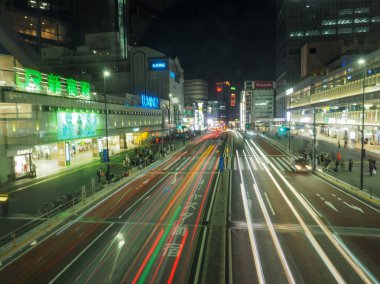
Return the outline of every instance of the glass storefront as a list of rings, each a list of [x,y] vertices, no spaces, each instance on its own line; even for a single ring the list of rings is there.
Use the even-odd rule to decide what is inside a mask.
[[[24,154],[26,155],[22,155],[14,156],[13,160],[14,162],[14,169],[15,177],[17,178],[29,175],[31,166],[31,154]]]

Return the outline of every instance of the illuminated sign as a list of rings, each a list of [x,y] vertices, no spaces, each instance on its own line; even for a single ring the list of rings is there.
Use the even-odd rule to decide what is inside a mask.
[[[22,155],[30,154],[32,153],[32,149],[25,149],[21,150],[17,150],[16,154],[17,156]]]
[[[175,73],[171,71],[169,72],[170,76],[170,77],[175,78]]]
[[[217,92],[222,92],[222,88],[221,87],[217,87]]]
[[[159,99],[156,97],[149,96],[145,95],[141,95],[141,105],[142,107],[153,108],[159,108]]]
[[[149,60],[149,69],[152,71],[157,71],[168,70],[168,63],[167,59],[153,59]]]
[[[16,68],[15,77],[15,82],[17,87],[29,91],[44,91],[48,94],[53,95],[66,95],[74,97],[81,97],[90,98],[90,83],[83,81],[77,81],[71,78],[66,79],[54,74],[44,74],[36,70],[26,68],[24,69]]]
[[[235,107],[236,105],[236,94],[232,93],[230,99],[230,105],[231,107]]]
[[[97,125],[97,115],[94,113],[57,112],[58,132],[58,140],[65,140],[86,137],[91,137],[95,136]]]
[[[271,81],[255,81],[254,84],[254,89],[273,89],[273,82]]]
[[[236,87],[232,86],[231,85],[231,90],[236,90]]]
[[[66,165],[70,165],[71,157],[70,151],[70,147],[69,142],[65,142],[65,155]]]

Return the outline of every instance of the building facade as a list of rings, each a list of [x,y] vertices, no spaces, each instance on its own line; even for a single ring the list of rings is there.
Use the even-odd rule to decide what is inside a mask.
[[[301,49],[306,43],[340,41],[342,42],[342,49],[339,53],[342,55],[346,53],[366,53],[375,50],[380,47],[380,2],[376,0],[370,0],[366,1],[358,0],[331,0],[327,1],[295,0],[277,0],[276,5],[277,20],[276,25],[276,83],[280,93],[286,90],[288,86],[285,84],[293,84],[300,80],[301,76]]]
[[[204,80],[198,79],[191,80],[184,80],[184,97],[185,105],[183,121],[184,125],[195,130],[202,130],[207,127],[206,114],[207,110],[208,92],[208,82]]]
[[[354,147],[356,142],[361,141],[362,132],[367,143],[379,145],[380,134],[380,49],[364,57],[361,66],[358,61],[347,65],[346,67],[338,69],[325,76],[314,78],[309,78],[295,85],[286,92],[288,119],[292,125],[292,129],[305,130],[310,131],[312,125],[316,124],[317,131],[318,135],[324,135],[342,140],[349,147]],[[363,114],[365,128],[363,133],[361,129]]]
[[[77,152],[86,151],[95,157],[104,159],[106,147],[109,143],[109,154],[128,148],[129,143],[138,144],[152,136],[156,136],[163,131],[162,101],[157,98],[128,95],[124,98],[94,94],[91,90],[91,86],[89,82],[62,77],[57,74],[45,74],[33,69],[23,68],[16,59],[10,56],[0,56],[0,91],[2,99],[0,106],[1,125],[0,130],[0,151],[2,158],[0,164],[0,179],[1,183],[30,174],[32,162],[49,163],[49,167],[69,166]]]

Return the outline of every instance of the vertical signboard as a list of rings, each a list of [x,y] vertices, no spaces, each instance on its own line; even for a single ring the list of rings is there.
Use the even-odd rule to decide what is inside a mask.
[[[66,164],[67,166],[71,164],[71,158],[70,147],[69,142],[65,142],[65,156]]]

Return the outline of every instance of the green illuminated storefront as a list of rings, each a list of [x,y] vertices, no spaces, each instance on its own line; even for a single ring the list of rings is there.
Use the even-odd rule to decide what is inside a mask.
[[[0,108],[0,155],[7,158],[0,160],[0,183],[30,174],[31,163],[37,159],[48,158],[59,166],[68,166],[73,153],[83,150],[91,151],[93,157],[99,157],[99,153],[105,146],[105,127],[106,115],[108,122],[108,135],[112,145],[121,149],[126,148],[128,138],[134,133],[133,129],[137,129],[141,132],[153,133],[162,129],[162,112],[159,108],[129,107],[123,98],[107,96],[107,114],[105,110],[104,96],[92,94],[90,83],[70,78],[66,79],[54,74],[44,74],[32,69],[10,68],[8,69],[0,69],[0,93],[1,97]]]

